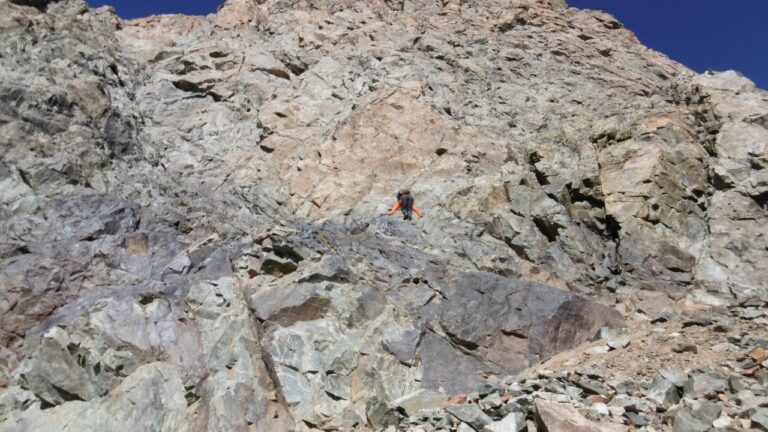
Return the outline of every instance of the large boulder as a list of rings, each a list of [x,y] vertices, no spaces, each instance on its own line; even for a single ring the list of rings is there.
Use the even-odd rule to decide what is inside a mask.
[[[429,335],[422,345],[420,355],[424,369],[424,384],[431,388],[442,387],[450,391],[465,391],[489,374],[510,375],[539,362],[557,352],[562,351],[594,338],[602,327],[624,327],[623,318],[616,310],[564,291],[541,284],[511,279],[488,273],[463,273],[447,283],[442,292],[445,298],[439,303],[439,327],[447,336],[442,340]],[[451,364],[452,368],[444,368],[445,361]]]
[[[535,401],[535,415],[537,426],[544,432],[628,432],[630,429],[626,426],[617,424],[603,423],[599,423],[591,421],[582,416],[574,407],[566,404],[561,404],[540,400]]]

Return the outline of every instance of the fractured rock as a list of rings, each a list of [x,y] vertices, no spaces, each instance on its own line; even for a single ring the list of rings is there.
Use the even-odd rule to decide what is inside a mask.
[[[763,431],[768,431],[768,409],[764,408],[757,408],[749,417],[751,421],[753,426]]]
[[[441,394],[427,390],[422,389],[393,401],[391,405],[404,410],[407,415],[413,415],[422,410],[427,410],[441,408],[447,403],[447,398]]]
[[[462,422],[470,426],[475,430],[479,431],[489,424],[493,423],[493,420],[487,415],[475,404],[465,404],[463,405],[455,405],[447,407],[446,411]]]
[[[484,427],[480,432],[519,432],[526,428],[525,414],[518,412],[513,412],[504,417],[503,419],[489,424]]]
[[[537,425],[540,430],[544,432],[613,432],[630,431],[627,427],[619,424],[603,423],[597,423],[586,419],[572,406],[537,400],[535,403],[535,412]]]
[[[505,366],[499,373],[509,374],[522,370],[533,362],[548,355],[555,350],[566,349],[591,338],[598,330],[606,325],[617,327],[623,325],[621,316],[616,311],[588,301],[580,297],[543,285],[508,279],[487,273],[469,273],[460,275],[443,290],[446,299],[440,305],[440,322],[452,342],[474,352],[483,352],[483,357],[495,364]],[[450,382],[464,378],[464,374],[452,375],[447,381],[438,381],[437,372],[424,361],[426,367],[424,381],[427,386],[439,384],[450,390],[463,390]],[[422,348],[422,358],[433,348],[426,340]]]
[[[647,397],[655,402],[662,407],[667,408],[671,405],[676,404],[680,399],[680,393],[677,387],[672,383],[663,378],[657,377],[652,382],[648,388]]]
[[[711,423],[706,423],[693,417],[690,411],[686,409],[682,409],[675,414],[673,421],[673,426],[672,430],[675,432],[706,432],[710,427]]]
[[[708,372],[704,373],[696,373],[691,375],[685,385],[684,390],[686,396],[697,399],[700,398],[715,398],[717,394],[725,392],[728,386],[726,378],[715,372]]]

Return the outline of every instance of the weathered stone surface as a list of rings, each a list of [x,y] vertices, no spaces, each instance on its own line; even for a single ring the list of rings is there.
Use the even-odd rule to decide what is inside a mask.
[[[690,376],[684,387],[685,395],[692,398],[707,398],[711,399],[716,397],[720,393],[724,392],[728,385],[726,377],[716,372],[707,372],[705,373],[697,373],[690,375]]]
[[[230,0],[208,17],[162,16],[123,22],[111,8],[90,9],[81,0],[0,1],[0,284],[0,429],[59,430],[66,424],[78,430],[278,430],[380,428],[403,421],[396,400],[428,389],[467,393],[592,338],[601,327],[623,325],[613,307],[650,316],[683,303],[695,307],[766,298],[766,94],[736,73],[698,75],[643,46],[610,15],[567,8],[563,0],[367,2],[322,0],[315,2]],[[385,216],[396,190],[408,186],[427,216],[412,223]],[[589,377],[578,384],[544,383],[549,390],[604,393],[603,383]],[[741,314],[759,324],[762,302]],[[694,383],[692,394],[711,394]]]
[[[639,427],[647,426],[649,423],[648,419],[644,416],[640,414],[631,412],[626,412],[624,415],[628,418],[632,425]]]
[[[387,340],[383,341],[383,346],[385,350],[393,354],[401,362],[407,365],[413,365],[416,359],[417,352],[422,336],[422,332],[415,330],[406,330],[403,334],[392,340]]]
[[[184,388],[180,377],[173,366],[163,363],[153,363],[141,367],[111,392],[110,397],[96,403],[88,403],[75,401],[47,410],[34,407],[22,412],[14,412],[2,426],[11,430],[26,430],[55,431],[70,427],[85,431],[103,430],[117,424],[132,430],[152,430],[165,431],[178,430],[185,422],[185,414],[187,403],[184,398]]]
[[[407,415],[413,415],[422,410],[441,408],[447,403],[447,399],[445,395],[427,390],[422,389],[410,394],[402,397],[392,402],[392,405],[396,407],[404,410]]]
[[[683,371],[679,369],[667,368],[659,371],[660,375],[666,380],[670,382],[679,388],[683,388],[688,380],[688,375]]]
[[[425,356],[435,356],[430,350],[438,350],[440,345],[424,344],[421,351],[422,362],[425,366],[424,384],[435,388],[442,386],[450,391],[459,391],[468,378],[466,373],[455,373],[462,364],[474,369],[473,361],[487,361],[488,365],[484,367],[489,372],[500,374],[511,374],[519,371],[558,351],[563,350],[590,339],[604,326],[622,326],[622,318],[615,310],[589,302],[584,299],[550,287],[528,282],[511,280],[489,273],[466,273],[449,282],[442,292],[445,297],[440,304],[440,323],[451,343],[462,347],[473,359],[454,364],[458,368],[450,372],[434,363],[424,361]]]
[[[446,411],[459,420],[476,430],[481,430],[487,425],[493,423],[493,420],[486,414],[475,404],[468,404],[464,405],[456,405],[447,407]]]
[[[698,402],[697,406],[693,409],[693,416],[706,424],[711,424],[718,418],[722,412],[722,408],[714,402],[704,400]]]
[[[750,416],[751,424],[752,422],[753,427],[757,428],[763,431],[768,431],[768,409],[764,408],[756,408]]]
[[[647,397],[660,406],[667,408],[671,405],[677,403],[680,399],[680,392],[676,386],[671,382],[661,377],[658,377],[653,380],[648,389]]]
[[[39,409],[40,401],[36,398],[34,393],[17,386],[5,389],[1,395],[0,393],[0,422],[3,422],[16,411],[22,411],[33,408]]]
[[[629,431],[628,427],[617,424],[597,423],[586,419],[572,406],[537,400],[535,403],[536,422],[540,430],[544,432],[612,432]]]
[[[435,389],[440,387],[454,389],[462,388],[470,389],[478,388],[485,383],[481,373],[486,367],[482,360],[453,347],[451,343],[429,332],[424,338],[420,350],[419,358],[422,364],[426,366],[423,375],[427,388]],[[450,369],[439,366],[447,363],[451,365]]]
[[[619,349],[626,348],[630,344],[631,340],[630,335],[619,335],[618,337],[612,338],[607,341],[608,346],[614,349]]]
[[[525,414],[519,412],[512,412],[500,420],[486,425],[482,430],[482,432],[519,432],[526,428]]]
[[[711,423],[706,423],[695,418],[688,409],[682,409],[674,415],[672,431],[677,432],[706,432],[710,427]]]

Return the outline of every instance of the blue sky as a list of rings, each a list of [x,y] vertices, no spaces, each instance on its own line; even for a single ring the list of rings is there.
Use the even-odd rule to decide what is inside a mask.
[[[626,27],[635,32],[644,44],[663,53],[697,71],[734,69],[743,73],[762,88],[768,89],[768,4],[767,0],[567,0],[568,4],[575,7],[604,10],[616,16]],[[122,18],[132,18],[161,13],[179,13],[203,15],[214,12],[222,2],[218,0],[87,0],[91,6],[113,5]]]
[[[764,89],[768,89],[768,0],[566,0],[572,7],[604,10],[612,14],[623,24],[637,35],[642,43],[699,72],[711,69],[718,71],[732,69],[738,70]]]
[[[223,0],[85,0],[92,7],[96,7],[106,5],[110,5],[114,6],[119,16],[125,19],[129,19],[157,14],[180,13],[191,15],[205,15],[215,12],[219,5],[223,4]]]

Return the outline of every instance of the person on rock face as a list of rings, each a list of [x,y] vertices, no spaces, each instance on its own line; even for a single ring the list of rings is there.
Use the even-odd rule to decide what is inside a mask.
[[[390,215],[394,215],[399,208],[403,215],[403,220],[412,220],[412,213],[415,212],[422,219],[424,215],[414,204],[414,199],[409,190],[403,189],[397,192],[397,201],[390,211]]]

